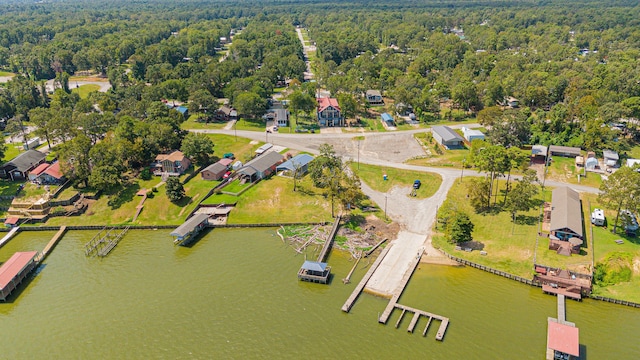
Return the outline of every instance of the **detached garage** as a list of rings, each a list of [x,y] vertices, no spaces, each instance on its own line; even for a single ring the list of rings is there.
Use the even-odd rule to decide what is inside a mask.
[[[461,136],[452,129],[446,126],[433,126],[432,129],[433,138],[440,144],[448,148],[462,148],[464,140]]]

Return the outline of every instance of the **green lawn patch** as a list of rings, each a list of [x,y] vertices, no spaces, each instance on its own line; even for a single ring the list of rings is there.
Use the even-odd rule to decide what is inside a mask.
[[[299,222],[319,222],[331,220],[331,203],[312,185],[309,175],[298,181],[298,188],[296,192],[293,191],[293,179],[279,176],[274,176],[267,180],[263,180],[242,194],[235,207],[230,214],[228,222],[233,224],[252,223]]]
[[[7,142],[5,152],[3,158],[3,162],[6,162],[11,160],[17,156],[22,152],[24,151],[22,144],[18,144],[8,143]]]
[[[453,167],[462,170],[463,161],[468,157],[470,151],[466,148],[462,149],[456,149],[446,150],[434,141],[430,133],[418,133],[413,136],[422,144],[428,155],[407,161],[408,164],[439,167]]]
[[[237,196],[219,193],[221,194],[213,194],[202,202],[203,205],[211,205],[228,204],[226,205],[232,204],[236,204],[240,198]]]
[[[398,186],[407,187],[407,196],[409,195],[410,189],[416,179],[421,181],[421,186],[417,193],[417,198],[426,198],[432,196],[440,186],[442,181],[441,177],[437,174],[424,172],[405,170],[393,168],[386,168],[365,164],[360,164],[358,170],[358,164],[352,162],[351,168],[359,177],[375,190],[382,192],[388,192],[394,186]],[[387,174],[388,181],[383,180],[383,174]]]
[[[16,76],[15,75],[15,74],[11,72],[5,71],[0,70],[0,77]]]
[[[198,120],[199,116],[198,114],[194,114],[189,116],[189,118],[181,124],[181,128],[187,130],[192,129],[196,130],[209,129],[222,129],[226,126],[227,122],[206,122]]]
[[[240,137],[236,137],[232,135],[212,134],[206,134],[214,142],[214,156],[223,157],[225,153],[233,153],[236,159],[243,161],[251,157],[256,149],[261,145],[259,144],[252,144],[252,140]]]
[[[71,90],[73,94],[74,93],[76,93],[81,97],[79,98],[84,99],[88,97],[89,93],[100,90],[100,86],[95,84],[85,84]]]
[[[248,182],[243,184],[238,180],[235,180],[230,183],[222,188],[222,191],[229,193],[237,194],[239,193],[250,186],[252,184]]]
[[[235,125],[237,129],[237,130],[260,131],[266,131],[266,124],[265,120],[261,119],[249,119],[241,118],[238,121]]]
[[[602,178],[600,174],[588,172],[585,173],[584,168],[575,166],[575,159],[557,156],[553,156],[551,163],[547,168],[546,179],[553,180],[575,184],[579,184],[599,188],[602,182]],[[578,175],[581,175],[580,180],[578,182]],[[582,176],[584,173],[587,176]]]

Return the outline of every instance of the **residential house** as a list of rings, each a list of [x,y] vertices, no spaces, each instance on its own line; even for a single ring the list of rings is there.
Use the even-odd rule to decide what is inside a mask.
[[[237,115],[238,117],[237,111],[228,105],[223,105],[223,106],[215,111],[214,119],[217,121],[221,121],[226,122],[234,120],[237,120]]]
[[[187,107],[182,105],[176,105],[168,103],[166,103],[166,106],[170,109],[176,110],[177,111],[182,114],[185,119],[189,116]]]
[[[249,161],[241,168],[237,171],[240,176],[246,180],[252,182],[266,178],[275,172],[277,167],[282,161],[285,158],[279,153],[274,151],[270,151]]]
[[[155,175],[160,175],[167,174],[171,176],[179,176],[183,174],[191,165],[191,161],[180,151],[174,151],[169,154],[160,154],[156,157],[153,171]]]
[[[320,126],[325,127],[344,126],[344,120],[341,113],[341,109],[336,98],[327,98],[323,97],[317,99],[318,103],[317,111],[317,115],[318,121]]]
[[[613,168],[618,166],[619,156],[617,152],[610,150],[603,150],[603,152],[604,162],[607,167],[611,167]]]
[[[36,181],[41,184],[62,184],[65,180],[64,176],[61,171],[60,166],[60,162],[55,162],[49,166],[40,174]]]
[[[50,165],[51,164],[45,162],[37,166],[36,168],[29,172],[28,176],[28,180],[34,182]]]
[[[268,113],[263,116],[264,119],[268,121],[273,121],[275,126],[282,127],[287,127],[289,123],[289,116],[290,114],[288,110],[283,108],[272,108]]]
[[[462,127],[462,131],[465,139],[469,142],[470,142],[477,139],[480,140],[485,140],[485,135],[481,131],[473,129],[470,129],[466,127]]]
[[[550,145],[549,148],[549,155],[552,156],[573,157],[574,158],[581,155],[581,149],[576,147],[568,147],[564,146]]]
[[[223,165],[219,162],[214,163],[208,166],[200,172],[201,175],[204,180],[211,180],[218,181],[222,179],[224,175],[228,170],[228,166]]]
[[[511,96],[506,98],[506,105],[511,108],[517,108],[519,105],[519,100]]]
[[[552,198],[550,222],[550,237],[549,249],[556,250],[559,254],[568,255],[572,253],[579,253],[584,240],[583,231],[582,209],[579,194],[568,187],[562,186],[553,190],[552,194]]]
[[[463,145],[464,139],[456,132],[452,129],[446,126],[432,126],[432,132],[433,138],[440,144],[448,148],[461,148]]]
[[[367,90],[365,94],[368,104],[372,106],[379,105],[384,105],[384,102],[380,91],[378,90]]]
[[[299,154],[281,164],[277,166],[276,171],[282,171],[289,174],[293,174],[298,168],[298,175],[305,174],[308,170],[308,165],[314,158],[313,156],[306,154]]]
[[[36,150],[27,150],[26,152],[22,153],[0,167],[0,177],[3,178],[13,180],[22,180],[28,178],[28,173],[40,165],[45,162],[46,158],[45,154]]]

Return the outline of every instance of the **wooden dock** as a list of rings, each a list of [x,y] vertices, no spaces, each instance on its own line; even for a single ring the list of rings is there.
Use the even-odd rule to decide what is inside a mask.
[[[58,231],[47,244],[41,253],[40,253],[36,259],[36,261],[41,262],[47,257],[50,252],[57,244],[60,241],[67,229],[67,227],[62,225]]]
[[[435,337],[437,340],[442,341],[443,339],[449,323],[449,318],[403,305],[396,303],[394,298],[389,303],[383,314],[378,321],[385,325],[394,309],[400,309],[402,312],[396,323],[395,327],[398,328],[406,312],[413,313],[412,319],[406,331],[413,333],[421,316],[427,317],[428,321],[422,333],[423,336],[425,336],[433,319],[442,321]]]
[[[0,240],[0,247],[4,246],[8,241],[12,239],[12,237],[16,235],[16,234],[19,230],[19,226],[13,228],[1,239]]]
[[[557,311],[558,317],[558,321],[563,322],[567,321],[566,320],[565,301],[565,296],[561,294],[558,294],[557,298],[557,302],[558,312]]]
[[[343,279],[343,283],[345,284],[349,284],[350,283],[350,279],[358,264],[362,257],[363,257],[361,252],[360,255],[357,259],[354,265],[348,274],[346,278]]]
[[[356,287],[350,296],[343,305],[342,310],[343,311],[348,313],[371,277],[378,267],[392,246],[392,243],[383,250],[362,279]]]
[[[332,245],[339,226],[339,223],[341,219],[341,215],[337,215],[339,216],[336,216],[334,224],[330,233],[329,236],[325,242],[323,247],[318,257],[317,261],[320,262],[325,262],[325,260],[330,251]]]
[[[381,245],[389,239],[385,238],[384,239],[377,243],[375,246],[365,253],[364,257],[368,257],[369,256]]]

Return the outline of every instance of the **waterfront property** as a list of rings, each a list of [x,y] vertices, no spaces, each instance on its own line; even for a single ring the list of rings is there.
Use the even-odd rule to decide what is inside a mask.
[[[582,209],[579,194],[575,191],[567,187],[558,187],[552,191],[552,201],[550,213],[550,224],[549,249],[554,250],[563,255],[579,254],[584,240],[583,232]]]
[[[298,279],[304,281],[327,284],[329,279],[331,267],[327,265],[327,263],[315,261],[310,261],[306,260],[303,264],[298,272]]]
[[[242,178],[249,182],[252,182],[266,178],[275,172],[277,167],[282,161],[285,158],[279,153],[274,151],[270,151],[246,163],[243,167],[238,170],[238,172]]]
[[[384,102],[380,91],[378,90],[367,90],[365,94],[367,102],[372,106],[377,105],[384,105]]]
[[[35,259],[38,254],[37,250],[27,252],[17,252],[5,262],[4,262],[0,268],[0,301],[6,301],[7,298],[33,269],[36,267],[37,263]]]
[[[563,269],[553,268],[542,265],[536,264],[535,269],[534,281],[542,285],[542,290],[546,293],[565,296],[577,300],[581,300],[583,296],[589,296],[591,292],[591,287],[592,279],[590,275],[578,273]]]
[[[205,228],[208,224],[209,214],[204,213],[194,214],[194,215],[173,231],[170,234],[174,239],[175,244],[185,245],[194,239],[197,234]]]
[[[437,143],[447,148],[447,149],[460,148],[463,146],[464,139],[457,133],[452,129],[446,126],[433,126],[432,129],[433,138],[435,139]]]
[[[180,151],[174,151],[169,154],[160,154],[156,156],[155,163],[153,166],[153,173],[156,175],[162,175],[166,174],[170,176],[179,176],[183,174],[191,165],[191,161]]]

